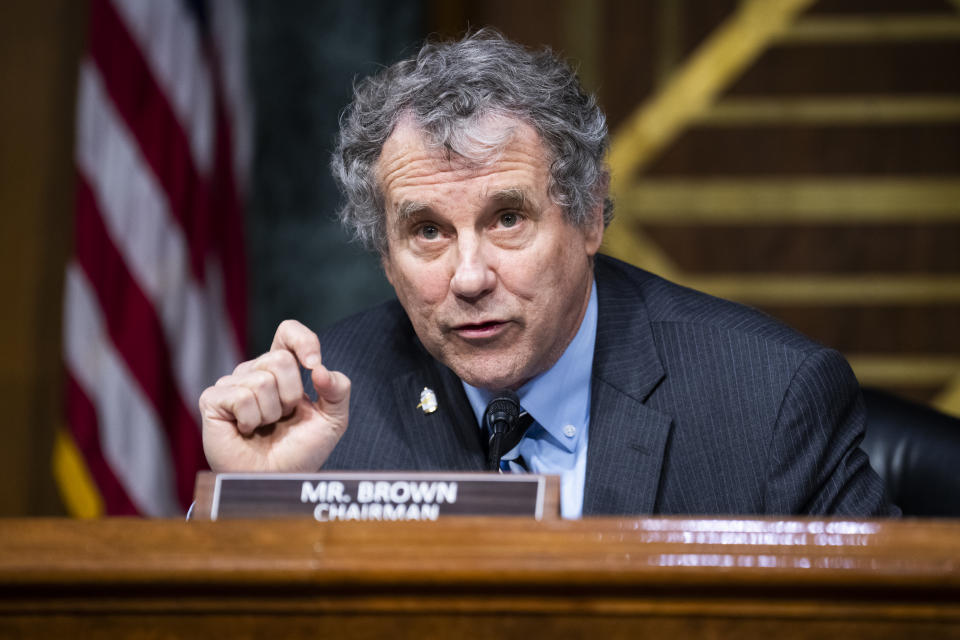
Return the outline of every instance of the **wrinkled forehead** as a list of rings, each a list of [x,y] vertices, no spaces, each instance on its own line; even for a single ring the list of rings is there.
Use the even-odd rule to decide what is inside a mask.
[[[499,160],[505,147],[518,135],[531,136],[541,142],[531,126],[516,116],[493,112],[453,122],[420,122],[413,115],[408,113],[401,116],[387,141],[399,135],[406,137],[408,141],[414,136],[425,149],[432,151],[447,161],[465,168],[473,168],[492,165]]]
[[[384,143],[375,169],[383,207],[390,208],[394,203],[387,202],[413,186],[431,187],[435,185],[496,176],[501,180],[517,179],[539,192],[549,179],[549,158],[540,137],[530,125],[517,119],[499,116],[488,116],[474,126],[446,135],[444,145],[435,132],[427,131],[410,118],[403,118]]]

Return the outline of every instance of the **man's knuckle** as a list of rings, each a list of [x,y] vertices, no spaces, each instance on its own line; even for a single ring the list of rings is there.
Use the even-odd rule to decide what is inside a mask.
[[[258,368],[273,371],[296,367],[296,358],[289,350],[278,350],[269,352],[260,357],[258,364]]]
[[[237,376],[241,375],[250,370],[255,364],[255,360],[250,360],[239,363],[234,369],[231,375]]]
[[[244,380],[245,385],[253,389],[257,389],[261,387],[268,373],[258,367],[245,375]]]
[[[232,407],[236,414],[242,413],[248,411],[252,407],[256,407],[256,399],[252,390],[248,387],[237,387],[233,394]]]
[[[205,411],[206,408],[214,404],[213,398],[215,387],[212,386],[205,389],[201,394],[198,400],[198,405],[201,412]]]

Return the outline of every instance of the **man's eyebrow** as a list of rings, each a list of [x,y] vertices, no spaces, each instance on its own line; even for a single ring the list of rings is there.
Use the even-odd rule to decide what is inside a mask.
[[[499,190],[490,195],[490,199],[500,204],[512,207],[518,209],[524,209],[525,202],[526,198],[524,190],[518,187],[512,187]]]
[[[412,201],[403,201],[397,205],[397,211],[396,222],[401,223],[414,217],[422,213],[430,210],[430,206],[422,202]]]

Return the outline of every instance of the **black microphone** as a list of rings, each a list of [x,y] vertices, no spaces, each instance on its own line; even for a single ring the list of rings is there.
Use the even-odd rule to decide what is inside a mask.
[[[513,430],[521,411],[517,395],[512,390],[504,390],[497,393],[488,405],[484,415],[484,426],[488,434],[488,453],[487,466],[489,471],[499,470],[501,456],[506,452],[501,450],[505,434]]]

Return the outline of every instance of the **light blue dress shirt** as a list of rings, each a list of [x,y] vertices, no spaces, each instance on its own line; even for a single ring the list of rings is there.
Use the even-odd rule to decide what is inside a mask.
[[[559,359],[550,369],[530,380],[516,391],[521,405],[535,420],[520,443],[503,457],[501,464],[503,470],[523,472],[523,468],[514,461],[521,455],[530,472],[559,475],[561,479],[561,513],[564,518],[575,519],[582,516],[590,408],[590,396],[593,358],[597,324],[597,295],[594,281],[585,315],[575,336]],[[484,411],[495,393],[462,383],[481,428]]]

